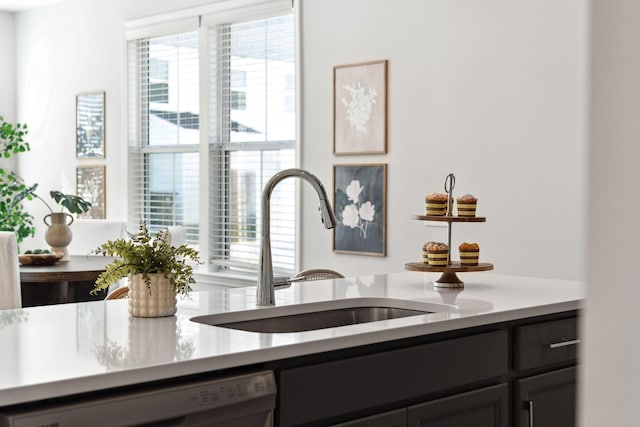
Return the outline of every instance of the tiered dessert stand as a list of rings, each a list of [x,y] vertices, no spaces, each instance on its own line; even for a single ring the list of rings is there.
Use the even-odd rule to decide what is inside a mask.
[[[460,288],[464,287],[464,282],[459,279],[456,273],[463,272],[488,271],[493,269],[493,264],[489,263],[480,262],[476,265],[463,265],[458,261],[451,261],[451,233],[452,223],[463,223],[486,222],[486,217],[462,217],[453,215],[453,189],[455,185],[455,175],[449,174],[445,181],[445,190],[449,195],[447,215],[442,216],[428,215],[413,215],[412,219],[424,221],[446,222],[448,227],[448,239],[447,243],[449,250],[448,260],[446,266],[432,266],[425,262],[411,262],[405,264],[405,269],[410,271],[429,272],[440,272],[443,274],[434,283],[434,287],[449,288]]]

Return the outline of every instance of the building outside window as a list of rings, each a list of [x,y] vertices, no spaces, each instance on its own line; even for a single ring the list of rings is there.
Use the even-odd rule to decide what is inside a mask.
[[[260,238],[260,198],[265,182],[278,171],[295,166],[295,108],[291,108],[295,85],[294,21],[290,8],[256,12],[226,20],[224,14],[215,13],[199,18],[200,28],[164,34],[130,38],[128,63],[129,169],[129,221],[134,224],[140,219],[147,221],[153,233],[172,225],[183,225],[187,231],[187,241],[207,257],[208,270],[215,272],[256,272],[258,263]],[[295,267],[295,182],[285,182],[278,185],[272,197],[271,218],[271,235],[275,270],[283,274],[292,274]]]

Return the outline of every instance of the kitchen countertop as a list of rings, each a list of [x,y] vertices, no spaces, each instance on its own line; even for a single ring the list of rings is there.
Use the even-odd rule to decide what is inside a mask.
[[[276,291],[276,310],[289,310],[292,305],[359,298],[389,298],[442,305],[446,311],[402,318],[305,332],[272,334],[249,332],[200,324],[189,320],[195,316],[222,312],[233,319],[240,311],[255,309],[256,287],[237,288],[213,287],[210,292],[193,292],[190,299],[178,300],[178,311],[175,316],[151,319],[129,317],[126,300],[104,301],[46,306],[0,311],[0,407],[15,404],[249,365],[269,361],[339,349],[578,309],[583,298],[583,284],[576,281],[498,275],[484,272],[464,274],[465,288],[461,290],[438,290],[431,284],[440,274],[404,272],[391,274],[297,283],[288,288]]]

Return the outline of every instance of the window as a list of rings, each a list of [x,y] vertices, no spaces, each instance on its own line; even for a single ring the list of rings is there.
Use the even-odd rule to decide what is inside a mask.
[[[170,225],[184,225],[187,230],[187,241],[205,256],[212,271],[256,272],[258,266],[261,224],[261,193],[266,181],[279,170],[295,167],[295,70],[294,23],[289,3],[288,9],[254,11],[239,18],[236,10],[232,20],[219,13],[202,16],[202,26],[189,31],[129,38],[129,221],[146,220],[153,232]],[[279,274],[292,274],[295,268],[295,181],[287,180],[277,185],[271,199],[271,235],[274,269]],[[199,113],[204,104],[207,113]]]

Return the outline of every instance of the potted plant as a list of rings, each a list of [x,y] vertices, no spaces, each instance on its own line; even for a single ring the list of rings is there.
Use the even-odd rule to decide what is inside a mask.
[[[79,196],[68,194],[64,194],[59,191],[50,191],[50,196],[56,203],[60,205],[60,210],[56,211],[41,197],[35,191],[39,185],[37,183],[20,192],[14,199],[14,203],[18,203],[26,198],[30,200],[34,198],[40,199],[51,212],[44,217],[44,222],[48,227],[45,236],[45,240],[52,248],[53,252],[63,256],[62,260],[69,260],[67,246],[71,242],[73,234],[69,226],[73,223],[74,219],[71,214],[80,214],[88,211],[91,207],[91,203]],[[68,212],[64,212],[65,208]]]
[[[168,234],[166,230],[159,232],[156,238],[152,237],[145,222],[140,222],[138,233],[129,235],[130,239],[119,239],[105,242],[92,253],[118,257],[107,266],[105,271],[99,276],[91,293],[95,294],[128,277],[129,283],[129,313],[136,317],[155,317],[170,316],[176,313],[176,294],[186,296],[191,290],[190,284],[196,282],[193,278],[193,266],[187,261],[200,262],[198,251],[184,244],[178,247],[171,246],[168,242]]]

